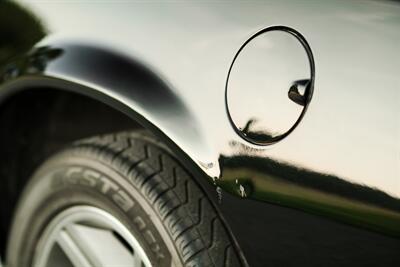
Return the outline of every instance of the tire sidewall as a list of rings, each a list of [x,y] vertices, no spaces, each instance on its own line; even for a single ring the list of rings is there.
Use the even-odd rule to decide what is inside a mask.
[[[108,164],[92,157],[66,151],[54,157],[45,163],[35,174],[26,187],[19,202],[9,237],[7,256],[7,267],[26,267],[31,266],[35,250],[46,225],[59,213],[68,208],[79,205],[87,205],[99,208],[111,214],[123,223],[139,241],[153,265],[158,266],[182,266],[182,262],[176,262],[179,257],[172,240],[163,226],[162,222],[153,209],[133,183]],[[171,263],[171,259],[176,261]]]

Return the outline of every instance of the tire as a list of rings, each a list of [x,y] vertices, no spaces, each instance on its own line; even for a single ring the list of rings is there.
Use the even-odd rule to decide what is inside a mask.
[[[110,214],[121,222],[139,242],[153,266],[240,266],[239,258],[228,233],[212,204],[203,191],[190,176],[160,143],[147,135],[131,132],[96,137],[76,142],[68,148],[52,157],[39,168],[28,183],[18,203],[9,237],[6,257],[7,267],[26,267],[34,265],[34,258],[38,251],[37,247],[47,226],[56,216],[69,208],[82,205],[97,208]]]

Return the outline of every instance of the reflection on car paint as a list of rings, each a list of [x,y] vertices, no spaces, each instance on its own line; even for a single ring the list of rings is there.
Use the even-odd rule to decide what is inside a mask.
[[[372,230],[393,236],[400,237],[400,200],[382,191],[363,185],[353,183],[336,176],[317,172],[268,158],[262,158],[244,153],[229,157],[221,156],[220,160],[222,167],[223,175],[218,184],[230,192],[241,197],[249,197],[280,205],[294,208]]]

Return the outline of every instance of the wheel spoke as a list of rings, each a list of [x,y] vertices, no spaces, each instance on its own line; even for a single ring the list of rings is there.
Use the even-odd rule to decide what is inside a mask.
[[[53,219],[43,235],[42,239],[39,243],[37,250],[39,253],[35,255],[34,266],[49,267],[53,266],[76,267],[105,267],[109,266],[128,267],[152,267],[151,263],[141,245],[126,227],[111,215],[97,208],[86,206],[78,206],[66,210]]]
[[[136,253],[134,255],[133,263],[133,267],[142,267],[142,260],[140,256]]]
[[[57,239],[57,242],[60,247],[66,255],[70,260],[74,266],[78,267],[96,267],[90,263],[75,242],[71,237],[66,231],[61,231]]]
[[[80,249],[83,254],[93,266],[132,266],[134,261],[133,253],[127,249],[116,237],[111,230],[102,229],[75,224],[73,225],[69,225],[66,229],[68,233]]]

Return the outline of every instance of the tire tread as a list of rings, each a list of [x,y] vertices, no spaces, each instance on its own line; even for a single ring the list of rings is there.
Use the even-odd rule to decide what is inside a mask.
[[[148,202],[154,206],[156,212],[163,222],[170,236],[175,242],[177,250],[186,266],[209,266],[220,267],[241,266],[240,262],[226,229],[214,208],[203,191],[190,176],[162,146],[159,141],[146,134],[131,132],[124,132],[115,134],[104,135],[81,140],[73,144],[74,149],[79,148],[81,152],[89,153],[96,156],[107,164],[117,166],[119,171],[139,190]]]

